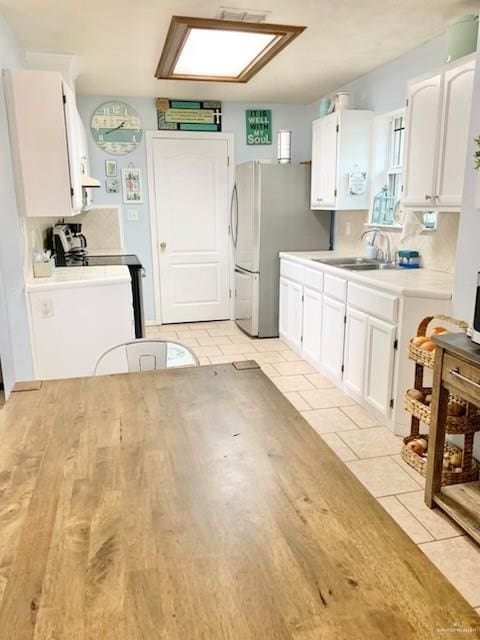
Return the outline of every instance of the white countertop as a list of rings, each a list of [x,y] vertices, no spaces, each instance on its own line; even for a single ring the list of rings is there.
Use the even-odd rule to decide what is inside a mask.
[[[26,280],[25,287],[26,291],[48,290],[55,288],[70,288],[73,286],[89,286],[102,285],[117,282],[130,282],[130,274],[127,266],[117,265],[111,266],[89,266],[67,267],[57,267],[52,277],[38,278],[30,278]]]
[[[330,273],[349,281],[353,281],[373,286],[408,297],[419,297],[439,299],[451,299],[452,295],[454,278],[453,274],[438,271],[423,269],[399,269],[364,271],[353,271],[313,261],[317,258],[334,258],[348,256],[345,252],[333,251],[313,251],[308,252],[281,252],[279,257],[289,259],[303,264],[308,267]]]

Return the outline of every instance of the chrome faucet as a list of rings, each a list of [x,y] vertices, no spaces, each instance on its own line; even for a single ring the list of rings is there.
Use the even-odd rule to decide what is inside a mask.
[[[388,235],[381,228],[375,227],[369,229],[365,231],[361,234],[361,239],[365,238],[371,234],[374,234],[372,239],[370,243],[377,248],[377,252],[380,252],[382,260],[388,263],[392,263],[391,248],[390,239]],[[387,248],[384,250],[375,244],[378,235],[379,236],[383,237],[386,241]]]

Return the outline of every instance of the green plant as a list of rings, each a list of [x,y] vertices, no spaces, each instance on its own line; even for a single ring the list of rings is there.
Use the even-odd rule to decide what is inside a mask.
[[[475,144],[477,145],[477,149],[475,151],[474,156],[475,168],[476,170],[480,170],[480,134],[478,137],[474,139]]]

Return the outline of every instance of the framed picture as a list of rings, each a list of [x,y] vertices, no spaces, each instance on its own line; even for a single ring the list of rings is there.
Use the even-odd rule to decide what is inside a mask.
[[[108,177],[116,177],[117,175],[117,161],[115,160],[106,160],[105,163],[105,175]]]
[[[143,199],[141,179],[141,169],[132,166],[122,169],[122,171],[123,202],[127,204],[134,203],[134,204],[143,203]]]
[[[105,181],[106,187],[106,192],[109,193],[119,193],[120,189],[119,181],[118,178],[110,178]]]

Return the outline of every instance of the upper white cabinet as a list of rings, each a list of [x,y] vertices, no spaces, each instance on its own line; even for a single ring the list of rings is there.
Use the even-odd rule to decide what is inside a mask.
[[[369,205],[368,196],[369,174],[371,157],[373,112],[364,110],[342,110],[316,120],[312,124],[311,210],[346,210],[367,209]],[[353,173],[353,178],[362,173],[367,174],[364,189],[349,178]]]
[[[79,213],[83,207],[82,173],[88,163],[82,123],[76,107],[74,94],[64,82],[60,73],[50,71],[16,70],[6,70],[4,74],[11,144],[15,174],[18,208],[22,215],[33,217],[66,217]]]
[[[407,131],[403,204],[407,207],[418,209],[437,209],[453,211],[459,211],[461,204],[467,150],[469,125],[475,67],[475,59],[470,56],[461,61],[448,66],[442,71],[409,83],[407,105]]]

